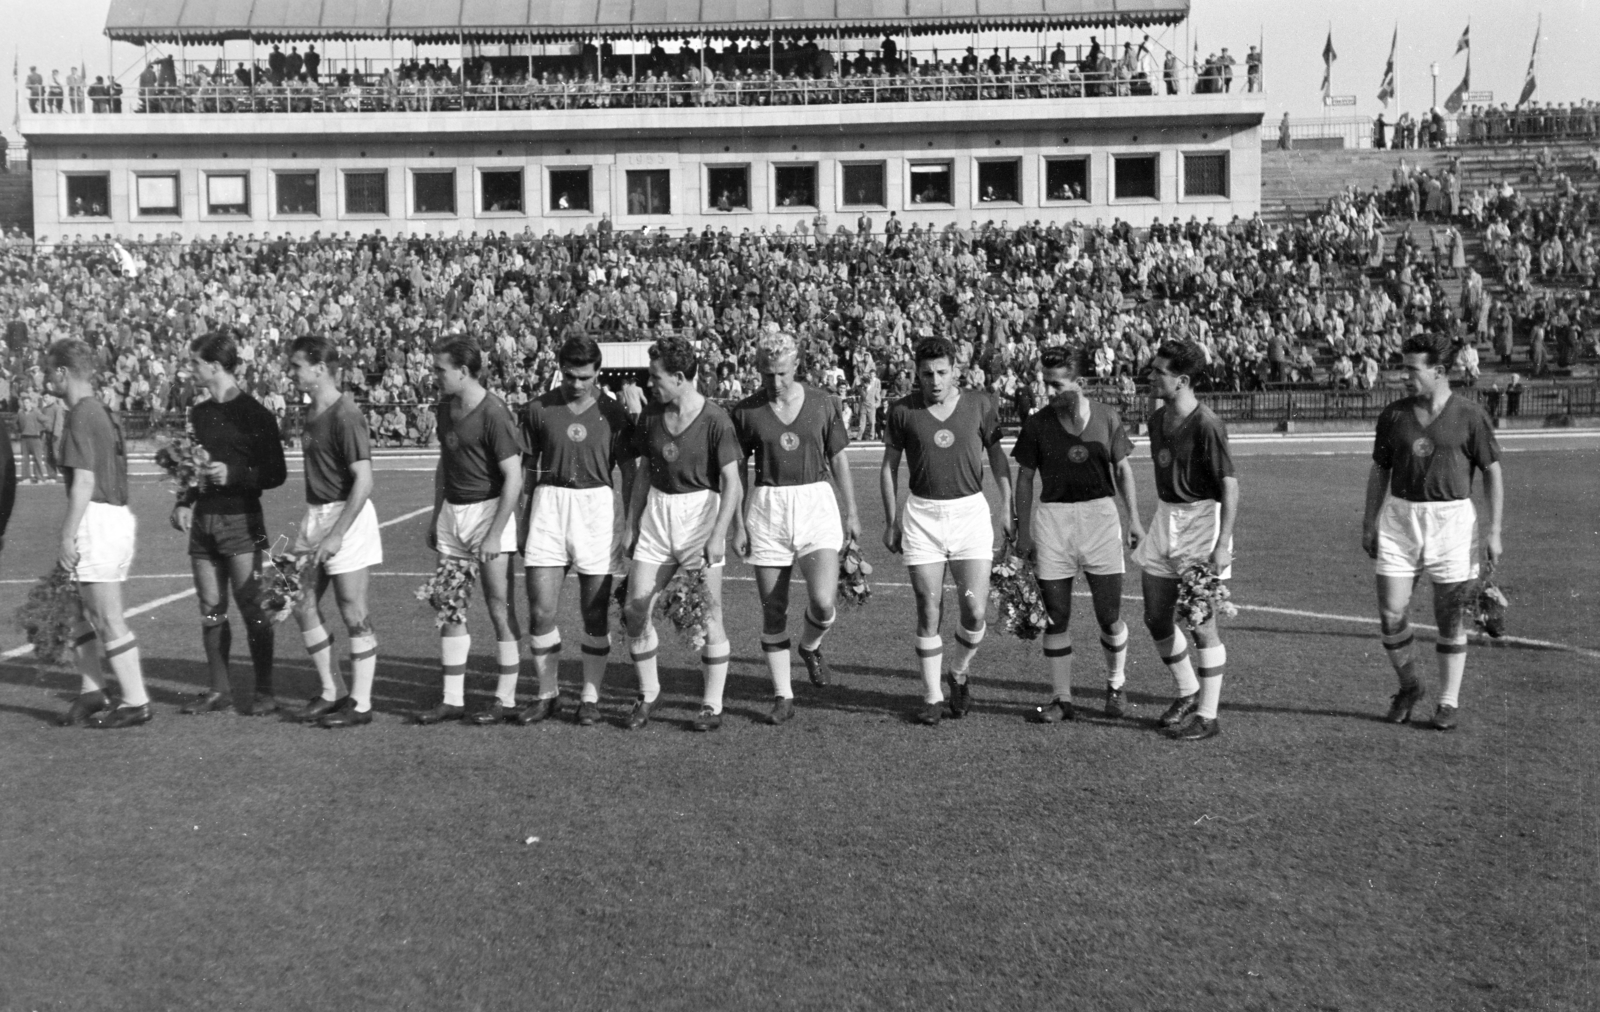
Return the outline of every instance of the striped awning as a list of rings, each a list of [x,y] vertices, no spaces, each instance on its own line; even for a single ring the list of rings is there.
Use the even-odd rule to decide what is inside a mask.
[[[1189,0],[112,0],[105,31],[111,39],[133,43],[164,42],[212,43],[232,39],[377,39],[570,40],[597,36],[766,35],[770,30],[836,32],[855,35],[884,32],[919,34],[989,30],[1031,31],[1079,27],[1174,25],[1188,16]]]

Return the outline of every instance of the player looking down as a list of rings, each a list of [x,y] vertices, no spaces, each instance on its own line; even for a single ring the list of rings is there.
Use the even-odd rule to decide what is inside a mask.
[[[1124,684],[1128,631],[1120,616],[1124,563],[1122,530],[1117,501],[1120,497],[1128,517],[1127,547],[1135,548],[1143,538],[1131,461],[1132,445],[1117,411],[1088,399],[1080,384],[1080,355],[1063,348],[1046,348],[1040,353],[1041,376],[1050,401],[1025,421],[1012,453],[1019,465],[1016,486],[1018,534],[1017,552],[1035,562],[1038,584],[1049,619],[1042,645],[1054,692],[1050,702],[1036,711],[1038,721],[1049,723],[1075,719],[1072,688],[1073,646],[1069,630],[1073,580],[1082,571],[1092,598],[1106,669],[1105,711],[1108,717],[1122,717],[1126,711]],[[1042,479],[1041,497],[1035,502],[1034,477]]]
[[[1363,521],[1363,548],[1376,562],[1376,585],[1383,643],[1400,684],[1384,720],[1405,724],[1426,693],[1416,676],[1412,654],[1414,636],[1407,616],[1415,581],[1425,573],[1433,582],[1433,603],[1438,632],[1436,654],[1441,695],[1429,725],[1439,730],[1455,729],[1467,654],[1462,600],[1479,574],[1477,513],[1471,498],[1473,472],[1481,470],[1490,513],[1484,549],[1487,568],[1491,573],[1502,557],[1503,481],[1499,449],[1489,417],[1479,405],[1451,393],[1448,378],[1449,337],[1439,334],[1418,334],[1402,345],[1407,396],[1388,405],[1378,419]]]
[[[949,341],[934,336],[917,343],[914,353],[918,389],[890,405],[879,484],[887,523],[882,541],[890,551],[904,556],[917,605],[916,642],[926,702],[916,715],[921,724],[936,725],[943,716],[942,670],[944,650],[941,635],[944,578],[947,568],[956,585],[959,613],[956,644],[950,670],[950,715],[961,718],[970,707],[969,666],[986,632],[986,614],[994,539],[989,505],[981,490],[985,453],[999,489],[1002,528],[1009,537],[1013,526],[1010,467],[1000,442],[1000,421],[992,400],[981,391],[960,389],[954,369],[955,351]],[[898,500],[898,472],[903,455],[909,464],[909,495],[903,503]]]
[[[298,389],[311,398],[302,433],[307,508],[297,534],[294,554],[312,553],[315,566],[295,610],[303,641],[317,671],[322,691],[298,715],[301,721],[329,728],[370,724],[377,646],[367,604],[370,568],[383,562],[380,528],[370,496],[373,488],[370,436],[366,421],[352,397],[338,388],[339,349],[321,336],[301,336],[291,346],[288,368]],[[332,638],[323,625],[320,601],[331,583],[350,641],[352,684],[347,688],[333,654]]]
[[[426,543],[445,559],[477,559],[485,607],[496,637],[498,673],[494,702],[471,717],[474,724],[491,726],[516,715],[516,689],[520,671],[520,636],[510,602],[511,556],[517,551],[515,513],[522,486],[522,448],[518,425],[504,400],[486,390],[479,379],[483,366],[482,351],[469,336],[445,337],[432,347],[434,374],[442,395],[437,414],[441,457],[435,474],[435,503]],[[465,623],[448,623],[439,628],[444,696],[438,706],[415,715],[416,723],[429,725],[465,717],[465,674],[472,641]]]
[[[794,712],[788,620],[789,595],[793,568],[797,562],[809,593],[798,650],[813,684],[828,685],[833,677],[821,650],[822,640],[835,621],[840,552],[847,537],[859,538],[860,524],[846,451],[849,439],[836,399],[795,379],[799,353],[792,334],[767,332],[758,341],[756,365],[762,376],[762,389],[738,404],[731,412],[744,458],[755,457],[755,485],[745,497],[744,511],[734,517],[733,544],[736,551],[753,565],[763,612],[761,642],[776,696],[768,721],[776,726],[792,718]],[[829,478],[830,470],[846,505],[844,523]],[[749,488],[745,464],[741,459],[741,483]]]
[[[59,462],[67,478],[68,505],[61,529],[59,563],[78,582],[80,620],[72,631],[74,659],[81,678],[81,691],[58,721],[63,727],[83,723],[95,729],[125,728],[149,722],[153,715],[143,679],[138,642],[124,618],[122,590],[135,556],[136,520],[129,507],[126,452],[120,424],[94,392],[96,352],[83,340],[61,340],[46,351],[46,380],[67,405]],[[105,691],[102,658],[109,664],[123,695],[115,707]]]
[[[556,624],[564,576],[569,566],[577,572],[580,610],[585,634],[581,645],[583,683],[575,722],[586,727],[598,723],[600,694],[610,649],[608,617],[616,536],[612,473],[620,469],[624,497],[631,490],[636,460],[627,452],[630,424],[622,404],[600,394],[597,381],[602,360],[601,347],[590,337],[572,337],[562,344],[557,355],[562,384],[528,403],[522,416],[527,470],[533,484],[523,556],[530,609],[528,649],[539,683],[538,698],[517,714],[518,723],[529,724],[555,716],[559,710],[558,661],[562,638]]]
[[[1196,666],[1190,659],[1188,644],[1175,619],[1182,571],[1197,563],[1206,563],[1221,580],[1231,576],[1233,530],[1240,493],[1225,427],[1217,416],[1197,400],[1192,386],[1204,363],[1203,351],[1192,342],[1168,341],[1160,345],[1150,366],[1151,394],[1164,402],[1150,419],[1150,440],[1159,502],[1151,524],[1135,552],[1135,561],[1141,566],[1145,621],[1161,657],[1175,679],[1177,697],[1157,721],[1174,739],[1199,741],[1221,733],[1217,717],[1226,654],[1213,617],[1194,628]]]
[[[205,483],[197,492],[180,499],[172,514],[173,526],[189,535],[188,549],[200,608],[203,642],[212,687],[180,710],[189,715],[225,709],[229,704],[232,631],[227,612],[230,587],[244,621],[254,676],[253,693],[233,703],[240,713],[259,716],[274,712],[273,679],[276,628],[257,603],[260,570],[269,546],[260,493],[283,485],[287,476],[280,431],[274,413],[241,388],[234,375],[240,362],[236,342],[229,333],[215,332],[196,339],[191,346],[190,371],[209,397],[190,408],[189,425],[195,439],[208,453],[211,461],[204,469]]]
[[[695,386],[699,361],[689,341],[671,336],[650,346],[649,384],[656,401],[645,409],[634,429],[632,455],[646,459],[649,481],[635,480],[630,502],[628,529],[631,533],[632,556],[624,618],[641,694],[625,724],[631,730],[646,726],[660,691],[657,663],[659,638],[650,618],[655,598],[679,568],[706,568],[705,580],[710,599],[702,657],[704,684],[702,705],[691,727],[702,732],[719,728],[730,653],[722,615],[721,585],[727,534],[741,500],[739,444],[728,412],[704,397]]]

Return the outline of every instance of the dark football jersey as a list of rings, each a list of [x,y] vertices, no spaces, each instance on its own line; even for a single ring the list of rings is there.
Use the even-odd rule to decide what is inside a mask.
[[[942,422],[930,413],[919,390],[896,401],[889,408],[885,437],[886,445],[904,451],[908,463],[910,492],[923,499],[946,500],[967,497],[981,492],[985,450],[1000,439],[1000,419],[992,400],[982,392],[962,389],[954,411]]]
[[[440,402],[437,414],[446,501],[456,506],[499,498],[505,479],[498,462],[523,453],[518,425],[504,401],[490,392],[473,410],[462,412],[456,397],[450,397]]]
[[[1411,397],[1387,405],[1378,421],[1373,452],[1373,462],[1390,471],[1390,493],[1397,498],[1418,502],[1463,500],[1471,496],[1473,472],[1483,470],[1500,459],[1500,451],[1489,416],[1480,406],[1452,394],[1436,418],[1426,427],[1417,419]]]
[[[313,506],[347,500],[355,480],[350,468],[354,462],[371,459],[370,437],[366,420],[348,391],[325,410],[305,420],[302,435],[307,502]]]
[[[278,487],[286,481],[287,471],[280,431],[274,414],[249,394],[241,392],[227,402],[208,401],[197,404],[190,411],[191,426],[196,439],[208,452],[212,461],[227,464],[228,480],[225,486],[207,485],[199,492],[195,505],[197,514],[238,515],[261,512],[260,492]]]
[[[680,494],[702,490],[721,491],[721,470],[727,463],[740,460],[741,454],[732,420],[724,409],[708,400],[699,414],[682,433],[673,436],[666,428],[663,409],[658,405],[648,406],[633,430],[632,451],[634,455],[647,458],[652,487],[665,494]]]
[[[1236,475],[1225,426],[1208,407],[1200,404],[1168,434],[1165,421],[1171,412],[1167,404],[1157,409],[1150,419],[1150,437],[1158,497],[1164,502],[1183,504],[1207,500],[1221,501],[1223,494],[1223,479]]]
[[[1055,408],[1048,405],[1033,414],[1024,424],[1011,455],[1021,466],[1039,472],[1042,481],[1041,503],[1083,502],[1113,496],[1116,491],[1113,466],[1132,452],[1132,443],[1116,410],[1091,401],[1089,419],[1080,436],[1073,435],[1064,427]]]
[[[573,413],[560,389],[554,389],[528,403],[523,414],[523,433],[528,452],[525,465],[533,478],[532,483],[578,489],[612,486],[612,472],[623,457],[628,455],[631,425],[625,410],[617,401],[601,396],[582,413]]]
[[[85,397],[72,406],[66,415],[59,459],[62,466],[71,469],[68,488],[77,481],[79,472],[90,472],[95,478],[91,501],[117,506],[128,505],[127,462],[125,444],[120,425],[104,403],[93,397]]]
[[[787,486],[817,483],[826,480],[830,461],[850,443],[837,401],[823,391],[805,385],[803,402],[794,420],[787,424],[782,422],[764,391],[742,400],[731,413],[744,454],[755,459],[755,484],[759,486]]]

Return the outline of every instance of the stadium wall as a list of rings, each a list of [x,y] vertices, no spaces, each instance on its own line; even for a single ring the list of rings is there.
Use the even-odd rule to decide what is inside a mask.
[[[35,232],[55,236],[118,234],[221,236],[230,233],[454,232],[581,230],[608,214],[617,228],[793,228],[822,212],[833,226],[852,227],[863,210],[879,229],[891,210],[907,223],[941,225],[987,221],[1124,219],[1143,226],[1156,217],[1246,218],[1261,208],[1260,96],[1195,96],[1090,100],[1023,100],[728,109],[648,109],[517,112],[79,115],[26,116],[22,127],[33,151]],[[845,191],[846,166],[881,166],[882,194],[863,205]],[[554,209],[560,172],[589,171],[588,209]],[[1119,196],[1117,174],[1143,159],[1154,159],[1154,196]],[[240,177],[247,199],[242,213],[214,213],[212,177]],[[664,173],[667,213],[639,213],[640,173]],[[1046,183],[1073,174],[1052,164],[1078,161],[1083,165],[1084,200],[1057,200]],[[713,184],[746,173],[746,208],[719,211]],[[104,180],[106,214],[74,213],[71,194],[82,195],[87,177]],[[782,205],[782,181],[802,179],[813,167],[814,204]],[[362,201],[381,191],[382,213],[363,213],[351,199],[349,175],[382,172],[382,182],[364,176]],[[490,176],[502,190],[520,173],[514,185],[522,210],[489,210]],[[981,181],[1014,176],[1015,200],[984,200]],[[176,205],[154,214],[141,205],[140,192],[174,190]],[[926,180],[942,174],[948,198],[928,201]],[[1206,192],[1193,192],[1202,161],[1210,166]],[[285,177],[300,202],[284,203]],[[418,198],[423,185],[436,209],[429,210]]]

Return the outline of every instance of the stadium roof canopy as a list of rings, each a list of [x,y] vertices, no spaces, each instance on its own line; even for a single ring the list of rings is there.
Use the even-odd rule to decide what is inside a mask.
[[[1003,30],[1031,31],[1081,27],[1173,25],[1187,17],[1190,0],[112,0],[105,33],[114,40],[140,44],[155,42],[213,43],[239,39],[378,39],[502,41],[558,41],[602,36],[765,35],[770,30],[832,32],[854,35],[883,32],[924,34]]]

